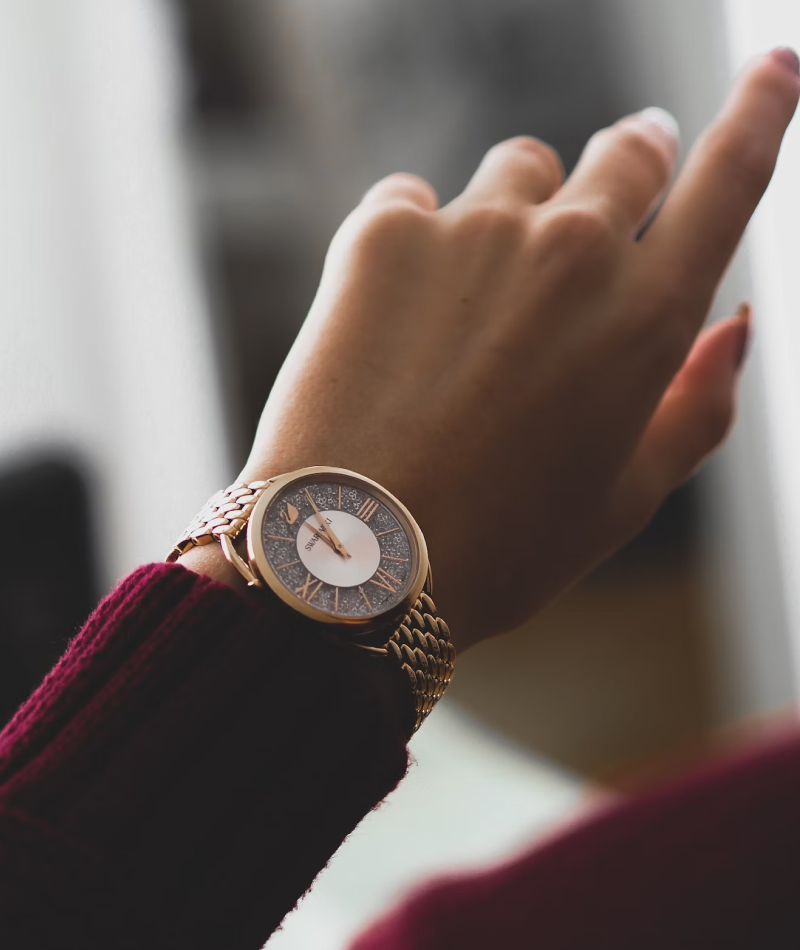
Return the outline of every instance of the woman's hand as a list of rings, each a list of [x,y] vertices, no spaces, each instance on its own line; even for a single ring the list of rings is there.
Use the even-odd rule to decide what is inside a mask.
[[[437,603],[461,647],[519,624],[643,527],[667,494],[721,443],[731,421],[734,390],[748,335],[748,310],[699,334],[721,277],[773,171],[782,137],[797,105],[800,81],[787,50],[756,59],[741,75],[721,113],[697,143],[644,239],[633,241],[672,177],[678,147],[666,124],[635,115],[595,135],[566,184],[557,154],[534,138],[514,139],[492,148],[463,194],[440,211],[432,187],[411,175],[394,175],[373,187],[333,239],[315,302],[267,404],[244,478],[251,480],[318,463],[349,468],[375,479],[397,495],[417,518],[429,543]]]

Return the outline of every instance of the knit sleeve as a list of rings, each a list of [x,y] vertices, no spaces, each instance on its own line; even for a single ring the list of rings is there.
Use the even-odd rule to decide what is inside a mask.
[[[391,668],[318,636],[271,599],[253,604],[234,590],[174,565],[150,565],[135,572],[104,600],[45,681],[0,735],[0,945],[8,950],[78,947],[254,950],[260,948],[349,832],[403,777],[407,764],[402,683]]]

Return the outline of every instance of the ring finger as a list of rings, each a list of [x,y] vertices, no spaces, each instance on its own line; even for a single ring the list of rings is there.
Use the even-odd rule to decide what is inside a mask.
[[[513,203],[540,203],[551,197],[562,184],[564,177],[563,165],[555,150],[536,138],[522,136],[501,142],[489,150],[460,197],[470,200]]]
[[[614,125],[595,134],[589,141],[576,167],[554,199],[557,204],[598,204],[632,236],[637,233],[663,194],[672,177],[680,153],[680,143],[677,123],[670,114],[661,109],[652,108],[624,118]]]

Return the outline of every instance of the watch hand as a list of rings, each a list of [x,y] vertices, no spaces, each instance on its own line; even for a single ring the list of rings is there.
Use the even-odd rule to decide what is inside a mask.
[[[336,549],[332,539],[317,527],[315,527],[307,521],[302,523],[311,530],[315,534],[320,535],[318,536],[336,552]]]
[[[319,519],[322,531],[330,538],[336,551],[342,556],[349,559],[351,556],[336,535],[331,526],[326,523],[311,495],[306,487],[304,490],[308,499]]]

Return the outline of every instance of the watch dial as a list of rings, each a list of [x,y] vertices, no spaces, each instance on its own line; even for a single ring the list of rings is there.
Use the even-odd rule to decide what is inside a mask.
[[[373,617],[397,607],[406,595],[416,571],[416,545],[410,537],[404,519],[395,514],[384,499],[369,486],[360,486],[322,476],[290,482],[271,502],[262,522],[262,543],[269,563],[280,582],[294,595],[313,607],[343,619]]]

